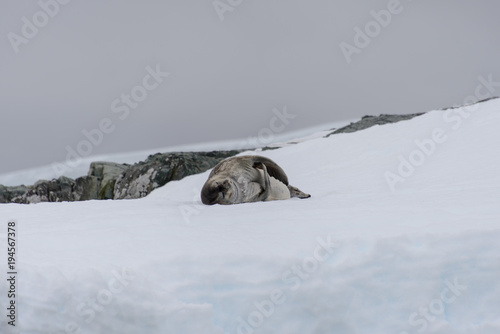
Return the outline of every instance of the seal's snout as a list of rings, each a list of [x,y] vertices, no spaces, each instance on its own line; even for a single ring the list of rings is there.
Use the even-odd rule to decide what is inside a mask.
[[[202,203],[208,205],[212,205],[217,203],[221,204],[225,204],[225,202],[228,202],[232,194],[230,181],[226,180],[222,181],[218,180],[220,181],[207,182],[202,189],[201,196]]]
[[[207,182],[203,187],[201,193],[201,197],[202,203],[208,205],[212,205],[216,204],[219,197],[219,186]]]

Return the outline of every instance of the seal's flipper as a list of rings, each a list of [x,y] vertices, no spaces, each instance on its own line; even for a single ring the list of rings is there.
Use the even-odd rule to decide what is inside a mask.
[[[295,197],[300,198],[302,199],[311,197],[311,195],[303,192],[299,189],[290,185],[288,185],[288,188],[290,192],[290,197]]]
[[[261,163],[259,167],[255,166],[256,162],[255,164],[254,162],[254,168],[261,169],[262,169],[263,173],[259,173],[262,177],[260,178],[260,182],[259,182],[263,190],[262,191],[258,198],[259,201],[264,201],[269,197],[271,186],[270,181],[270,177],[267,170],[266,165],[265,165]]]
[[[260,156],[252,156],[253,158],[253,167],[258,169],[262,169],[263,164],[267,169],[267,173],[272,177],[282,182],[286,185],[288,185],[288,178],[286,174],[280,166],[270,159]]]

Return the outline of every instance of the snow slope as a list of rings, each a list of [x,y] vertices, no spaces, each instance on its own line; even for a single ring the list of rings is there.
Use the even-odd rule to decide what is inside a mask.
[[[19,323],[22,333],[274,333],[399,333],[500,333],[500,327],[500,156],[497,151],[500,140],[500,99],[481,103],[474,112],[465,108],[431,112],[408,121],[370,128],[359,132],[312,139],[276,150],[257,152],[276,161],[287,172],[291,184],[311,194],[313,198],[223,206],[203,206],[199,199],[199,192],[210,171],[170,183],[142,199],[0,206],[1,232],[1,249],[6,249],[5,236],[7,221],[12,218],[18,225],[19,297]],[[0,309],[6,310],[6,292],[0,292]],[[0,328],[8,328],[3,314],[0,318]],[[4,250],[0,262],[6,263]]]

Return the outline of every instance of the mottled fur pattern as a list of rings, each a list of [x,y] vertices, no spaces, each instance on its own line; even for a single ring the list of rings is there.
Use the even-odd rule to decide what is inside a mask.
[[[309,198],[310,195],[304,193],[297,188],[289,185],[287,176],[281,167],[269,158],[258,156],[241,156],[226,159],[222,161],[214,167],[202,189],[201,194],[201,199],[203,203],[208,205],[217,204],[233,204],[262,201],[285,199],[293,197],[304,198]],[[288,194],[285,188],[288,188]]]

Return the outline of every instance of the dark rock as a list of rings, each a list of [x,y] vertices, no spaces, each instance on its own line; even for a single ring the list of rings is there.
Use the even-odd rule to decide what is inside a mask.
[[[418,116],[422,115],[424,113],[414,113],[416,114],[396,115],[382,114],[378,116],[365,116],[359,121],[350,124],[334,131],[324,137],[328,137],[334,134],[345,133],[350,133],[366,129],[371,127],[375,125],[381,125],[388,124],[411,119]]]
[[[462,105],[458,105],[450,107],[442,108],[439,110],[446,110],[459,108],[473,105],[489,101],[490,100],[496,99],[500,98],[497,96],[493,96],[495,97],[491,97],[483,99],[473,103]]]
[[[28,187],[28,190],[23,194],[12,199],[12,202],[28,204],[28,203],[51,202],[73,201],[73,187],[75,183],[73,179],[62,176],[57,179],[49,180],[41,180],[37,182],[32,186]]]
[[[10,203],[12,202],[14,198],[21,196],[27,192],[29,188],[23,185],[7,187],[2,185],[0,185],[0,203]]]
[[[382,114],[378,116],[365,116],[359,121],[355,122],[331,132],[324,137],[328,137],[331,135],[341,133],[350,133],[366,129],[375,125],[381,125],[388,124],[411,119],[418,116],[425,114],[423,113],[414,113],[416,114],[396,115],[386,114]],[[439,109],[441,110],[445,110],[458,108],[472,105],[480,103],[486,102],[493,99],[497,99],[499,97],[491,97],[470,104],[450,107]]]
[[[129,164],[122,164],[111,162],[92,162],[89,169],[88,176],[93,176],[99,178],[106,183],[108,181],[112,179],[116,179],[123,171],[127,170],[130,166]]]
[[[0,200],[4,200],[3,204],[10,202],[27,204],[32,203],[47,202],[78,201],[94,199],[112,199],[114,195],[113,192],[115,182],[122,172],[127,169],[129,165],[106,162],[93,162],[90,167],[88,175],[74,180],[70,178],[62,176],[57,179],[47,180],[40,180],[33,185],[28,187],[23,186],[17,187],[6,187],[0,188]],[[2,192],[3,188],[9,191]]]
[[[261,148],[262,151],[275,150],[280,148],[280,146],[270,147],[272,146],[266,146]],[[294,144],[296,143],[291,143]]]
[[[114,188],[117,180],[121,175],[124,172],[130,168],[130,165],[126,164],[121,164],[109,162],[93,162],[90,167],[88,175],[88,178],[92,178],[92,179],[96,184],[94,188],[92,193],[95,197],[92,198],[96,199],[114,199]]]
[[[100,182],[97,177],[89,176],[83,176],[85,177],[80,177],[76,179],[73,191],[75,201],[82,201],[86,200],[97,199],[98,197],[99,188],[98,187]]]
[[[231,150],[233,151],[193,152],[170,153],[150,155],[146,160],[135,164],[121,174],[116,181],[114,188],[114,199],[127,199],[144,197],[153,190],[164,185],[168,182],[175,180],[180,180],[186,176],[203,172],[213,167],[222,160],[228,157],[235,155],[241,151]]]
[[[79,201],[95,199],[113,199],[114,196],[113,191],[116,180],[121,174],[123,172],[131,166],[127,164],[121,164],[110,162],[92,162],[87,176],[81,177],[76,179],[73,191],[74,200]]]

